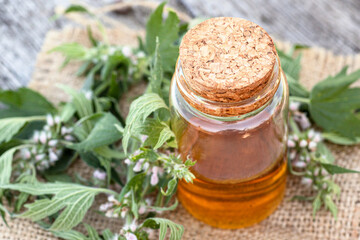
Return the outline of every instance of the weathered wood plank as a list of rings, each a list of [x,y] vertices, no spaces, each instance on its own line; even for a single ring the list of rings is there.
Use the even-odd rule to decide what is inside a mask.
[[[296,1],[266,0],[226,0],[221,1],[217,0],[208,0],[204,1],[194,0],[178,0],[195,16],[206,16],[210,17],[221,16],[225,16],[242,17],[255,22],[262,26],[271,34],[277,38],[295,43],[299,43],[312,46],[317,45],[333,50],[336,54],[352,54],[360,52],[360,1],[356,0],[345,0],[341,1],[331,0],[314,0]]]

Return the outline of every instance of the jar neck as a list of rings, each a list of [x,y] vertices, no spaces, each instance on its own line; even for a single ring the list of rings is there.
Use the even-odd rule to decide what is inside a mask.
[[[259,112],[267,106],[274,96],[279,86],[281,78],[281,70],[279,64],[279,59],[277,58],[269,80],[266,86],[265,86],[257,93],[246,99],[236,102],[229,102],[229,103],[213,101],[200,96],[190,87],[184,74],[181,64],[180,57],[177,62],[174,76],[174,80],[179,91],[187,104],[188,104],[196,111],[200,114],[206,117],[216,118],[227,121],[238,120],[254,115]]]

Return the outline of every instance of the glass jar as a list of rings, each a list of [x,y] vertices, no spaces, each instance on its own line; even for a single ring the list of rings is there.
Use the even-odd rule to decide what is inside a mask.
[[[170,90],[171,122],[179,146],[178,150],[184,160],[189,157],[197,163],[190,169],[196,177],[193,183],[180,182],[178,188],[178,198],[182,204],[193,216],[210,225],[222,228],[237,228],[249,226],[263,220],[274,211],[283,198],[286,180],[286,150],[288,107],[288,89],[286,79],[280,67],[280,63],[272,40],[262,28],[251,22],[237,18],[212,18],[198,25],[185,35],[180,46],[180,54],[172,81]],[[227,42],[234,34],[238,37],[238,41]],[[242,61],[243,65],[236,64],[238,71],[230,64]],[[258,50],[246,55],[252,49]],[[206,74],[198,73],[203,70]],[[215,69],[211,67],[215,62]],[[219,72],[218,62],[221,66]],[[228,71],[230,65],[232,70]]]

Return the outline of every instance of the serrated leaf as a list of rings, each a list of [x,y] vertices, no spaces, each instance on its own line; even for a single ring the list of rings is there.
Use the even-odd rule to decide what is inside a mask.
[[[337,207],[333,201],[330,195],[326,195],[324,201],[325,206],[328,208],[333,215],[336,220],[337,218]]]
[[[163,80],[163,72],[161,64],[161,59],[159,51],[159,39],[157,36],[156,41],[156,46],[154,54],[153,62],[151,66],[150,73],[150,80],[149,84],[150,92],[156,93],[160,96],[162,96],[162,92],[161,87]]]
[[[105,113],[101,119],[97,121],[94,127],[89,134],[85,140],[79,143],[73,145],[74,148],[78,150],[85,151],[94,150],[92,149],[96,148],[109,145],[119,140],[123,135],[116,129],[115,125],[122,125],[111,113]]]
[[[86,236],[79,232],[74,230],[70,230],[68,231],[52,231],[53,234],[57,237],[67,240],[88,240]]]
[[[131,178],[122,189],[118,197],[117,196],[118,201],[121,201],[128,192],[132,191],[135,193],[140,190],[142,189],[142,187],[144,180],[146,176],[146,173],[140,173]]]
[[[166,193],[161,187],[161,193],[165,196],[170,196],[175,191],[177,184],[177,180],[178,179],[174,178],[170,180],[167,185],[167,188]]]
[[[91,226],[85,223],[84,224],[84,225],[88,233],[88,238],[92,240],[101,240],[101,239],[98,234],[96,230]]]
[[[314,200],[312,205],[313,207],[313,216],[314,218],[318,210],[320,210],[320,209],[322,205],[321,193],[322,192],[318,193]]]
[[[34,116],[32,117],[18,117],[6,118],[0,119],[0,144],[4,142],[8,142],[9,141],[24,127],[26,123],[34,121],[45,120],[45,116]]]
[[[29,209],[18,217],[33,219],[31,220],[36,221],[54,214],[61,209],[64,209],[51,226],[50,231],[68,231],[80,223],[93,202],[96,195],[100,193],[104,193],[117,194],[112,191],[107,189],[95,188],[88,187],[76,184],[62,183],[36,183],[34,184],[0,184],[0,188],[16,190],[34,195],[43,195],[54,194],[55,196],[51,199],[45,199],[37,200],[33,203],[25,205]]]
[[[317,145],[316,153],[321,155],[320,156],[327,162],[325,163],[333,163],[335,160],[334,156],[324,143],[320,142]]]
[[[176,60],[178,55],[178,47],[173,43],[178,39],[179,27],[179,19],[174,11],[170,11],[167,18],[163,23],[163,11],[165,4],[165,2],[158,6],[156,10],[152,13],[147,23],[146,28],[146,47],[147,51],[150,55],[155,52],[156,44],[156,38],[159,37],[159,52],[161,56],[161,61],[164,71],[172,71],[175,65]]]
[[[139,134],[139,130],[138,128],[146,119],[150,114],[160,109],[168,109],[168,108],[164,101],[158,94],[152,93],[146,93],[131,103],[129,112],[128,116],[126,120],[126,125],[124,130],[124,134],[122,142],[125,153],[127,152],[128,143],[131,136]]]
[[[16,150],[17,150],[22,146],[18,146],[10,149],[0,156],[0,185],[9,183],[10,181],[11,174],[12,170],[12,164],[13,156]],[[1,186],[0,188],[0,198],[1,196]]]
[[[329,77],[323,81],[315,85],[311,92],[310,99],[310,113],[312,118],[319,126],[328,131],[337,133],[349,138],[354,139],[360,136],[360,114],[358,111],[360,108],[360,88],[347,88],[353,83],[360,78],[360,70],[352,73],[353,74],[345,75],[342,70],[336,77]]]
[[[102,233],[102,235],[104,239],[105,240],[113,240],[114,235],[111,231],[110,229],[105,229]]]
[[[172,138],[175,138],[175,135],[167,124],[156,119],[150,119],[150,118],[146,120],[146,121],[140,128],[141,133],[148,136],[148,137],[144,143],[145,146],[151,146],[155,149],[157,149],[162,146],[166,142]]]
[[[333,175],[333,174],[337,174],[354,173],[360,173],[360,171],[353,170],[341,167],[336,165],[324,163],[321,163],[321,164],[329,173]]]
[[[184,230],[183,226],[182,226],[171,221],[167,219],[159,218],[149,218],[145,220],[141,226],[142,227],[146,227],[154,229],[156,229],[160,228],[159,239],[160,240],[164,240],[166,236],[168,227],[170,230],[170,240],[180,240],[182,237]]]

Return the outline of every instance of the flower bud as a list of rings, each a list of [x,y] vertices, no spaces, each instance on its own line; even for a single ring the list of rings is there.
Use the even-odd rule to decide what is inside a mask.
[[[299,146],[303,148],[307,146],[307,141],[305,140],[301,140],[299,144]]]
[[[53,119],[52,115],[48,114],[46,118],[47,124],[48,125],[51,127],[54,125],[54,117]]]
[[[152,173],[150,181],[150,184],[154,186],[158,184],[159,180],[157,173]]]
[[[290,139],[289,140],[288,138],[287,145],[289,148],[294,148],[296,145],[294,141]]]
[[[41,131],[39,138],[39,141],[43,144],[45,144],[47,140],[47,137],[45,131]]]
[[[99,180],[105,180],[106,178],[106,173],[102,171],[98,170],[95,170],[93,174],[93,177]]]

